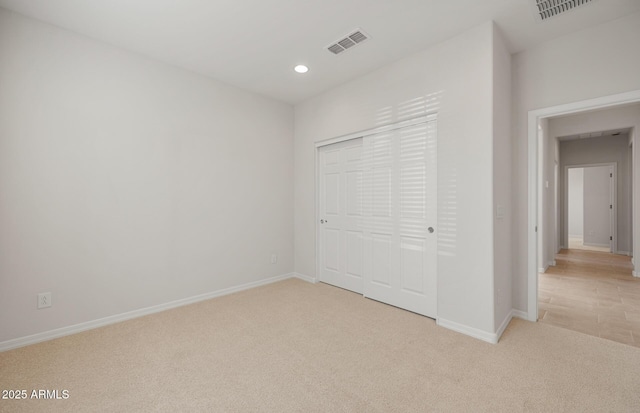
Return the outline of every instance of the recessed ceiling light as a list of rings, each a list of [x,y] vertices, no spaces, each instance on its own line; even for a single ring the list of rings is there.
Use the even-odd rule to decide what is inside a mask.
[[[298,73],[305,73],[309,70],[307,66],[303,65],[298,65],[294,67],[294,70]]]

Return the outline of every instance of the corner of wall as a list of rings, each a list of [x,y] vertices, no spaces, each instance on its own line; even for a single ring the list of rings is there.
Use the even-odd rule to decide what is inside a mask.
[[[511,247],[512,239],[511,166],[511,55],[508,50],[503,36],[496,24],[492,22],[492,101],[493,157],[492,161],[493,175],[493,258],[494,330],[498,333],[506,327],[504,320],[510,317],[512,306],[512,271],[513,267]]]

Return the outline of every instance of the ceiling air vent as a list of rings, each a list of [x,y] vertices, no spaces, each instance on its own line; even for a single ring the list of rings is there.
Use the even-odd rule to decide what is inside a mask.
[[[341,39],[327,46],[327,50],[336,55],[341,53],[346,50],[359,44],[363,42],[370,37],[362,31],[358,29]]]
[[[539,22],[544,21],[550,18],[569,11],[576,8],[593,2],[595,0],[529,0],[531,1],[535,12],[536,18]]]

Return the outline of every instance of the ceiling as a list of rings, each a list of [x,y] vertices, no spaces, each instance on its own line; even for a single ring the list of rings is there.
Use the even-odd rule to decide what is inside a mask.
[[[631,128],[621,128],[619,129],[600,131],[585,133],[563,136],[556,138],[560,141],[565,141],[583,139],[602,137],[612,137],[616,136],[629,135],[631,132]]]
[[[0,6],[140,54],[285,102],[294,104],[444,40],[489,20],[494,20],[505,36],[511,52],[518,52],[563,35],[640,11],[640,0],[599,0],[543,22],[537,22],[529,0],[95,0],[0,0]],[[340,55],[333,55],[324,48],[351,33],[355,29],[361,29],[372,38]],[[310,67],[309,72],[303,75],[294,72],[293,67],[300,62]]]

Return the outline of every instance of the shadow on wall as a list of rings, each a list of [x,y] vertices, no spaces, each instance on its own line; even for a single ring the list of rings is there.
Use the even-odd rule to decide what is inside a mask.
[[[438,200],[437,204],[438,246],[438,255],[455,256],[457,235],[457,183],[458,177],[456,164],[447,164],[439,163],[437,171],[437,184]],[[374,124],[378,127],[409,120],[429,114],[438,113],[442,104],[443,90],[410,99],[400,103],[396,106],[391,106],[380,108],[375,111],[376,116]],[[429,157],[437,163],[437,142],[442,139],[446,139],[446,132],[439,130],[436,134],[436,139],[428,144]],[[435,206],[427,205],[427,209]]]

